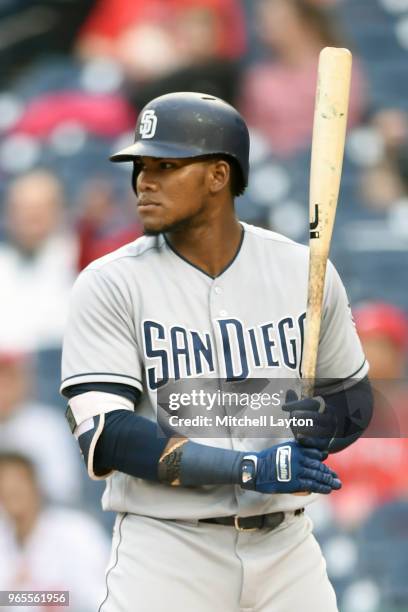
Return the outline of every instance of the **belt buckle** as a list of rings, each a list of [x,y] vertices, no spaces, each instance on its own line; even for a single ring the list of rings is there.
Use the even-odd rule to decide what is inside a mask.
[[[249,532],[258,531],[258,527],[254,527],[250,528],[241,527],[239,523],[240,518],[243,518],[236,515],[234,517],[234,526],[237,531],[242,532]]]

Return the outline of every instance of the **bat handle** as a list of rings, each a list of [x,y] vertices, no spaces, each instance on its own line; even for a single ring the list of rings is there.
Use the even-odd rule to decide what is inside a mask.
[[[303,398],[311,398],[313,397],[314,389],[314,379],[312,378],[304,378],[306,379],[302,379],[301,396]],[[312,494],[309,492],[306,491],[302,492],[297,492],[292,495],[301,496],[306,496]]]
[[[306,379],[302,379],[301,392],[301,397],[304,398],[312,398],[314,394],[314,379],[310,378],[304,378]]]

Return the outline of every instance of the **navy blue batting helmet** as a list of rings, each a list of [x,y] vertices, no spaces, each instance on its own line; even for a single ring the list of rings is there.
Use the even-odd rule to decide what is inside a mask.
[[[222,100],[211,95],[189,92],[178,92],[161,96],[148,103],[141,111],[138,118],[134,143],[110,157],[111,161],[117,162],[134,161],[139,157],[193,158],[203,156],[220,155],[235,160],[241,173],[243,191],[248,184],[249,166],[249,135],[246,123],[236,109]]]

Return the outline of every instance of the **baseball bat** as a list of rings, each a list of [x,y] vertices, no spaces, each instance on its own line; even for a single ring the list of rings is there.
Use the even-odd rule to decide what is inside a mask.
[[[310,225],[309,244],[310,248],[309,261],[308,291],[304,342],[302,360],[302,397],[312,397],[314,389],[327,261],[330,247],[338,200],[343,162],[351,78],[352,54],[348,49],[327,47],[320,52],[314,117],[310,177],[310,192],[309,203]]]
[[[352,61],[352,54],[348,49],[327,47],[320,52],[313,128],[310,183],[309,212],[310,216],[308,293],[306,314],[305,331],[302,359],[302,397],[312,397],[314,392],[326,270],[339,193],[343,161],[350,89]],[[308,492],[300,492],[295,495],[308,495]]]

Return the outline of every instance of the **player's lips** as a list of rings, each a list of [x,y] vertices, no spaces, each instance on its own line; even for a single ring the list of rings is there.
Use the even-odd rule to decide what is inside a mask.
[[[148,210],[156,207],[160,207],[161,205],[160,203],[149,200],[139,200],[138,204],[138,208],[144,210]]]

